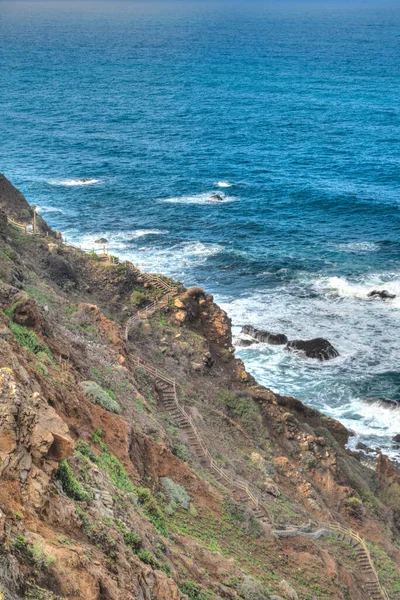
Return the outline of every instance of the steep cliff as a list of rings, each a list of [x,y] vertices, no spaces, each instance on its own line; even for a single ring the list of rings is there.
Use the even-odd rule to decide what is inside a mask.
[[[381,457],[376,471],[362,463],[361,457],[345,449],[348,436],[344,426],[291,398],[282,397],[259,385],[234,356],[229,318],[200,288],[183,289],[164,277],[152,278],[127,263],[118,264],[64,245],[43,221],[36,237],[15,228],[6,218],[31,223],[32,212],[26,201],[5,178],[0,180],[0,580],[0,599],[24,598],[110,600],[137,598],[148,600],[226,598],[351,599],[383,598],[382,585],[391,599],[400,597],[399,503],[398,494],[400,475],[387,458]],[[368,542],[367,554],[353,537],[334,533],[338,525],[355,530]],[[375,582],[369,554],[380,585]]]

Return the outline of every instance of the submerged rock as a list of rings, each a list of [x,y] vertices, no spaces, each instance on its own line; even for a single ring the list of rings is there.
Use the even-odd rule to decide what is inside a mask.
[[[215,194],[210,197],[211,200],[216,201],[222,202],[224,200],[223,197],[218,194]]]
[[[339,353],[328,340],[321,338],[316,338],[309,340],[294,340],[287,343],[286,349],[291,351],[293,350],[302,352],[309,358],[314,358],[323,361],[332,359],[340,355]]]
[[[248,347],[252,345],[260,343],[255,339],[250,340],[248,339],[239,339],[237,343],[238,343],[238,346],[244,347]]]
[[[102,237],[95,241],[96,244],[107,244],[108,242],[108,240],[106,238]]]
[[[256,340],[260,342],[267,343],[273,345],[282,345],[288,343],[288,339],[286,335],[282,334],[274,334],[267,331],[257,329],[252,326],[244,326],[242,329],[242,333],[252,336]]]
[[[368,297],[379,298],[384,300],[388,299],[392,299],[396,297],[396,295],[395,294],[391,294],[388,290],[374,290],[367,294]]]

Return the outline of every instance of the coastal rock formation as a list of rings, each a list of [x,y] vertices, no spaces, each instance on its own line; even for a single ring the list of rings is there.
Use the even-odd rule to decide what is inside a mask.
[[[387,290],[373,290],[367,294],[368,297],[377,298],[383,299],[384,300],[389,299],[393,299],[397,296],[396,295],[391,293]]]
[[[243,327],[241,331],[245,334],[252,336],[256,340],[263,343],[267,343],[273,345],[280,345],[287,344],[288,338],[283,334],[274,334],[267,331],[257,329],[252,326],[248,325]]]
[[[307,357],[317,359],[321,361],[329,360],[339,356],[339,353],[328,340],[321,338],[317,338],[309,340],[297,340],[289,341],[286,346],[286,349],[292,351],[297,351],[304,354]]]

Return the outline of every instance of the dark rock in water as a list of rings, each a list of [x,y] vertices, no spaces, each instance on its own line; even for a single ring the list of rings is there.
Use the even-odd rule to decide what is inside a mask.
[[[238,341],[238,345],[242,347],[248,347],[252,345],[260,343],[255,339],[250,340],[246,339],[239,339]]]
[[[392,440],[395,444],[396,445],[400,445],[400,434],[396,434],[392,439]]]
[[[216,201],[220,201],[220,202],[224,200],[223,197],[218,194],[215,194],[211,196],[210,199]]]
[[[102,238],[99,239],[94,242],[97,244],[107,244],[108,242],[108,240],[107,239],[102,237]]]
[[[395,294],[391,294],[389,291],[385,290],[374,290],[367,294],[368,297],[379,298],[384,300],[387,299],[392,299],[396,297],[396,295]]]
[[[338,352],[329,341],[323,338],[316,338],[311,340],[294,340],[287,343],[286,349],[291,350],[296,350],[304,353],[309,358],[314,358],[323,361],[332,359],[340,355]]]
[[[273,345],[282,345],[288,343],[288,339],[286,335],[282,334],[274,334],[267,331],[259,330],[251,326],[244,326],[242,329],[242,333],[248,334],[260,342],[267,343]]]

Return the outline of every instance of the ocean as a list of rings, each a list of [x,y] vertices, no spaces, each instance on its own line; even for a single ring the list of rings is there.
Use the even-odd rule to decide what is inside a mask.
[[[350,448],[361,442],[397,457],[400,452],[391,439],[400,432],[400,109],[400,6],[365,4],[273,4],[185,2],[4,2],[0,2],[1,126],[0,168],[53,227],[62,231],[67,239],[91,249],[97,237],[106,236],[111,251],[150,271],[161,272],[207,289],[231,316],[236,341],[242,326],[248,324],[296,339],[325,337],[338,349],[340,357],[323,363],[288,353],[283,347],[260,344],[236,350],[248,369],[262,383],[283,395],[292,395],[344,423],[351,431]],[[398,296],[388,302],[366,297],[374,289],[386,289]]]

